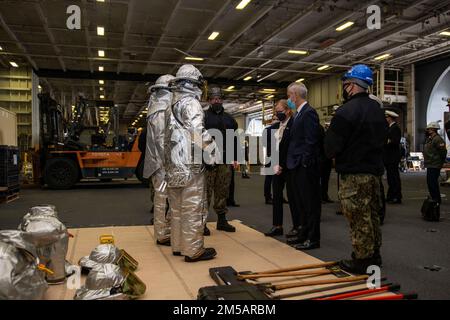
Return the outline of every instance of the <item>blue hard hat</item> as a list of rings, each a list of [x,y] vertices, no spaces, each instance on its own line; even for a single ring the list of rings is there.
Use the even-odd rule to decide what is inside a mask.
[[[364,81],[370,85],[374,84],[373,83],[373,73],[371,69],[366,65],[362,64],[358,64],[358,65],[353,66],[350,70],[345,73],[342,79],[342,80],[353,79],[358,79]]]

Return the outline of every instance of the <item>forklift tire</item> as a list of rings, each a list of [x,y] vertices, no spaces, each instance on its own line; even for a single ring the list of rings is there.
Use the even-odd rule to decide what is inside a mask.
[[[79,170],[77,164],[73,160],[66,158],[54,158],[48,160],[45,166],[44,173],[44,181],[48,186],[49,188],[62,190],[69,189],[77,183],[79,179]]]

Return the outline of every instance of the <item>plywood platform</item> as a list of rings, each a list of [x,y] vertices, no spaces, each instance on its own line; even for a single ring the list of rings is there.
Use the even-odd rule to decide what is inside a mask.
[[[208,270],[212,267],[226,266],[231,265],[238,271],[250,270],[257,271],[315,263],[320,263],[321,261],[274,239],[266,237],[261,233],[242,224],[234,220],[232,225],[236,226],[237,233],[229,233],[216,231],[214,225],[210,225],[211,237],[205,237],[205,246],[215,248],[219,254],[213,260],[194,263],[186,263],[182,257],[176,257],[172,255],[171,248],[156,245],[152,226],[89,228],[69,230],[75,237],[70,239],[67,259],[75,265],[82,256],[88,255],[99,242],[99,236],[103,234],[114,234],[116,244],[119,248],[124,249],[139,261],[139,268],[136,274],[147,284],[147,293],[141,298],[146,300],[185,299],[196,299],[198,290],[200,287],[215,285],[214,281],[210,278]],[[50,286],[46,298],[60,300],[73,298],[75,291],[67,289],[67,285]],[[282,293],[296,292],[311,289],[311,286],[300,289],[283,290]],[[326,279],[335,277],[327,275],[310,279]],[[268,282],[272,279],[263,279]]]

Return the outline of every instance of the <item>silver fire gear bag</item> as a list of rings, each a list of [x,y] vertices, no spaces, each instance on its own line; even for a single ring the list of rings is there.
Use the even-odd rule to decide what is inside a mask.
[[[24,216],[23,220],[18,229],[27,233],[33,238],[33,242],[36,246],[36,248],[40,262],[54,273],[46,277],[48,283],[53,284],[64,282],[66,278],[66,257],[68,249],[69,235],[65,226],[58,218],[55,208],[52,206],[39,206],[31,208],[29,213]]]

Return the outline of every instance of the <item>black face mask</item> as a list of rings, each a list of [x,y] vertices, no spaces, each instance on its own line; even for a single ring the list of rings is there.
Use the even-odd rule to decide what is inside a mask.
[[[216,104],[212,104],[211,107],[212,111],[216,113],[221,113],[223,110],[223,105],[220,103],[214,103]]]
[[[281,112],[277,112],[276,116],[279,121],[284,122],[282,121],[286,120],[287,117],[285,113]]]
[[[351,97],[349,93],[348,93],[346,89],[352,84],[344,84],[343,87],[343,97],[344,101],[348,101]]]

